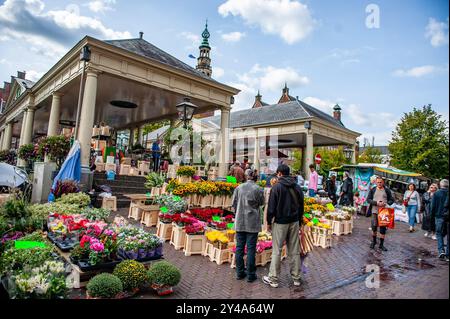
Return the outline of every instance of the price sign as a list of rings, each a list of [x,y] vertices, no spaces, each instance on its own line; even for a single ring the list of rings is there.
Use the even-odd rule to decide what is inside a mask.
[[[227,176],[226,179],[228,183],[231,183],[236,184],[237,182],[237,181],[236,177],[232,176]]]
[[[328,203],[326,206],[329,211],[334,211],[335,209],[334,205],[332,203]]]
[[[214,216],[213,215],[212,220],[216,222],[220,222],[221,221],[220,216]]]
[[[39,247],[46,247],[45,243],[41,242],[31,241],[15,241],[15,248],[18,249],[29,249]]]
[[[182,199],[178,196],[173,196],[173,200],[175,201],[179,201]]]
[[[168,208],[164,206],[160,208],[160,211],[164,213],[167,213],[168,212]]]
[[[319,165],[320,164],[321,164],[322,159],[320,154],[317,154],[315,157],[315,163]]]
[[[232,229],[234,227],[234,223],[228,223],[227,226],[228,229]]]

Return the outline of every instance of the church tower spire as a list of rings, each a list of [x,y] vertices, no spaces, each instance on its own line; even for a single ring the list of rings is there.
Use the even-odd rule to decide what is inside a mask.
[[[210,54],[211,47],[210,47],[208,39],[209,39],[210,35],[210,34],[208,30],[208,23],[206,19],[205,29],[202,33],[202,37],[203,39],[201,44],[199,47],[200,53],[198,59],[197,57],[198,62],[196,68],[196,69],[200,71],[209,77],[211,77],[212,73]]]

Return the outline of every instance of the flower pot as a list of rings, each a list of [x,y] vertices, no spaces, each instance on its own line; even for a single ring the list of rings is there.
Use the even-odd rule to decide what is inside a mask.
[[[163,246],[162,244],[158,246],[155,251],[155,256],[162,256],[163,254]]]
[[[139,252],[138,251],[134,251],[130,250],[132,251],[127,251],[125,252],[125,256],[129,259],[134,259],[134,260],[138,258],[139,254]]]
[[[155,256],[156,254],[156,249],[151,249],[147,251],[146,256],[147,258],[151,258]]]
[[[152,288],[156,290],[157,294],[160,296],[168,295],[173,293],[173,287],[165,285],[152,285]]]
[[[141,259],[146,257],[147,256],[147,252],[149,251],[145,250],[147,249],[142,248],[138,249],[138,258]]]

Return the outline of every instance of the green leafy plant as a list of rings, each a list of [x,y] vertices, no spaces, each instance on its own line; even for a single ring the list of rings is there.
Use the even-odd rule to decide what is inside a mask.
[[[54,252],[52,246],[48,246],[44,247],[37,247],[29,249],[16,249],[13,247],[8,249],[2,254],[2,258],[0,260],[0,273],[4,275],[8,273],[20,273],[25,269],[29,269],[37,267],[41,265],[46,261],[53,259],[52,253]]]
[[[32,222],[30,219],[31,213],[28,207],[28,203],[26,201],[22,196],[18,198],[14,198],[7,201],[0,209],[0,213],[5,219],[7,223],[13,226],[14,230],[21,231],[32,231]]]
[[[56,162],[58,168],[60,168],[64,160],[68,154],[70,150],[70,142],[65,136],[59,135],[61,136],[48,136],[42,139],[39,144],[39,154],[42,158],[47,154],[50,159]]]
[[[182,198],[178,196],[168,195],[169,194],[165,194],[158,196],[155,198],[155,202],[160,205],[167,208],[167,213],[171,214],[178,213],[182,213],[186,211],[187,207],[187,202]]]
[[[87,285],[87,291],[90,296],[96,298],[113,298],[123,291],[123,286],[121,280],[116,276],[112,274],[106,273],[102,273],[97,275],[90,280]]]
[[[82,211],[82,213],[88,220],[95,221],[107,221],[107,220],[111,213],[111,211],[103,208],[87,208]]]
[[[4,162],[9,164],[12,165],[16,165],[17,157],[17,155],[15,151],[13,150],[2,150],[4,151],[0,151],[0,162]]]
[[[81,209],[81,207],[85,207],[89,205],[91,201],[90,196],[84,193],[80,192],[76,193],[72,193],[64,194],[59,198],[55,201],[63,204],[74,205],[78,205]]]
[[[124,260],[116,266],[113,272],[113,275],[117,276],[121,281],[123,285],[124,290],[133,290],[140,287],[144,285],[147,279],[146,269],[142,264],[134,260]]]
[[[38,146],[34,146],[36,145],[29,143],[31,144],[25,144],[19,147],[18,152],[17,151],[18,158],[31,162],[33,162],[39,159],[41,159],[41,157],[38,151]]]
[[[163,185],[165,180],[163,176],[160,174],[153,172],[146,176],[146,180],[145,187],[150,189],[154,187],[162,187]]]
[[[169,286],[174,287],[180,282],[181,278],[181,272],[177,267],[170,263],[166,261],[162,261],[154,264],[147,272],[148,278],[150,285]]]

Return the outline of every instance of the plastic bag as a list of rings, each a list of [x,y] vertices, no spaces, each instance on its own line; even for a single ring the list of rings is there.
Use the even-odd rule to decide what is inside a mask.
[[[394,209],[392,208],[380,208],[378,214],[378,225],[381,227],[387,227],[391,229],[393,229],[395,227],[394,220],[395,215],[394,213]]]

